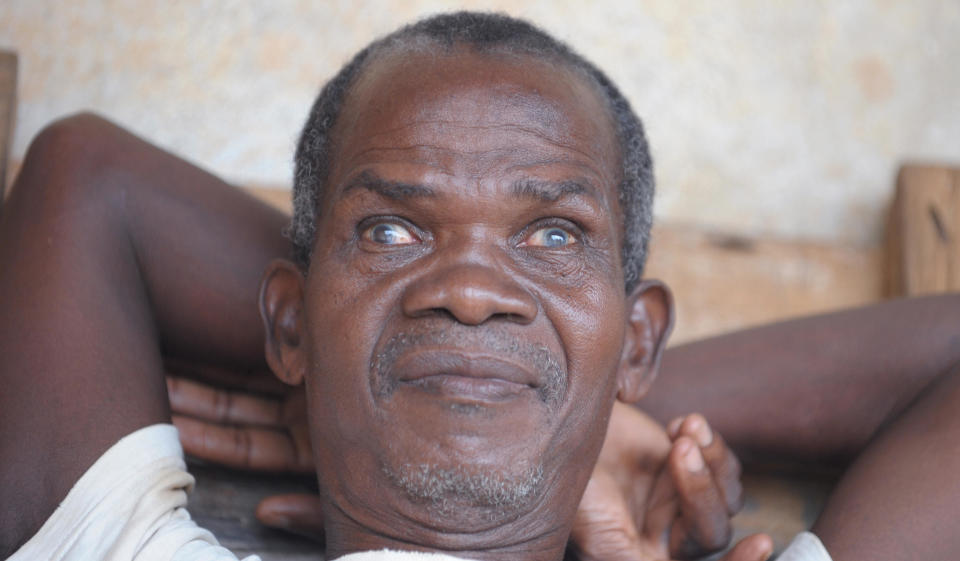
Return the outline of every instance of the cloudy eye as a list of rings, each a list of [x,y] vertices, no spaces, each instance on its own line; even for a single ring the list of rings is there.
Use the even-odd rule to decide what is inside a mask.
[[[375,243],[383,245],[405,245],[415,243],[417,240],[410,230],[400,224],[388,222],[381,222],[366,229],[363,233],[363,237]]]
[[[558,227],[547,227],[536,230],[523,245],[551,248],[556,248],[568,246],[576,242],[576,238],[567,231]]]

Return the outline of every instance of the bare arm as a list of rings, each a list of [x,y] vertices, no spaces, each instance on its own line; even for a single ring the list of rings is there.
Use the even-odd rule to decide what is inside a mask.
[[[960,418],[955,414],[960,403],[960,295],[955,294],[884,303],[877,306],[787,322],[683,346],[667,353],[662,381],[642,406],[663,418],[692,409],[702,411],[746,459],[769,461],[832,462],[843,466],[856,457],[839,482],[814,528],[835,560],[955,559],[960,543],[952,526],[960,517]]]
[[[960,535],[956,531],[956,523],[960,516],[960,419],[956,412],[960,403],[960,366],[947,372],[924,390],[902,415],[882,430],[850,467],[834,490],[814,528],[836,561],[924,559],[956,559],[960,550]]]
[[[239,371],[263,367],[262,338],[254,304],[259,277],[267,261],[288,251],[281,233],[285,218],[202,171],[95,117],[82,115],[53,124],[34,141],[0,218],[0,369],[0,427],[0,551],[7,552],[35,532],[82,473],[112,444],[135,429],[169,419],[161,354],[217,359]]]
[[[918,394],[960,360],[960,293],[881,303],[874,306],[784,322],[675,347],[666,352],[660,378],[639,406],[662,421],[693,411],[701,411],[747,463],[754,460],[846,463],[862,450],[883,424],[897,417]]]

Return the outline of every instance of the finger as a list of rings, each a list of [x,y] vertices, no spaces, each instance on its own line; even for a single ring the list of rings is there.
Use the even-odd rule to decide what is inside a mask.
[[[289,387],[280,381],[267,369],[227,369],[211,365],[188,361],[167,356],[164,360],[164,367],[167,372],[176,376],[188,378],[208,384],[273,395],[283,395]]]
[[[276,399],[216,388],[184,378],[166,376],[167,385],[171,409],[175,413],[218,423],[275,426],[281,426],[281,402]]]
[[[675,486],[680,507],[680,518],[675,521],[670,532],[670,551],[675,556],[685,558],[695,557],[724,548],[729,542],[731,535],[731,529],[726,505],[696,442],[686,436],[682,436],[675,442],[668,458],[669,471]]]
[[[678,430],[678,434],[692,438],[701,447],[701,452],[727,507],[728,514],[732,515],[737,513],[743,506],[743,497],[741,479],[741,466],[735,455],[729,448],[720,434],[712,430],[705,418],[699,414],[690,414],[683,422]]]
[[[292,532],[321,542],[324,538],[322,503],[318,495],[304,494],[287,494],[268,497],[259,503],[256,509],[256,517],[263,525]]]
[[[310,453],[309,443],[302,438],[283,431],[253,427],[233,427],[218,425],[187,417],[172,415],[173,424],[179,429],[181,442],[186,453],[202,459],[232,467],[262,471],[292,471],[308,473],[312,471],[312,460]]]
[[[721,558],[720,561],[767,561],[773,550],[773,543],[770,537],[764,534],[755,534],[743,539]]]
[[[666,426],[666,431],[668,435],[671,440],[675,440],[679,433],[680,428],[686,417],[678,417],[671,420]]]

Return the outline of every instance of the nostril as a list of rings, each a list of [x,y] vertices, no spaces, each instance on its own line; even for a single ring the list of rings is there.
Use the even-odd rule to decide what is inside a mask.
[[[403,310],[408,317],[420,317],[433,316],[447,318],[462,324],[479,325],[493,318],[524,324],[533,321],[539,311],[535,297],[503,271],[491,267],[472,265],[454,267],[417,279],[405,289],[403,299]]]
[[[415,318],[422,318],[429,317],[443,319],[456,319],[450,311],[443,307],[425,307],[419,308],[413,307],[405,311],[407,316]]]
[[[440,318],[452,321],[457,321],[456,317],[452,314],[450,310],[442,307],[435,308],[430,308],[430,315]]]

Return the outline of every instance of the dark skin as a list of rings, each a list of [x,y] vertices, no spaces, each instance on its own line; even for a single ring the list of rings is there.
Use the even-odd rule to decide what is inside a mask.
[[[268,260],[289,250],[281,237],[252,237],[239,216],[279,230],[287,219],[203,172],[90,117],[82,117],[48,130],[34,141],[17,182],[6,202],[0,226],[0,261],[6,264],[0,279],[0,349],[3,359],[0,456],[20,460],[6,463],[0,473],[2,543],[6,550],[35,532],[83,472],[117,439],[139,427],[169,419],[161,354],[222,357],[225,365],[240,369],[262,362],[262,334],[243,325],[260,325],[255,306],[234,309],[233,302],[252,300],[246,278],[259,277]],[[180,237],[172,232],[199,232],[208,228],[221,235]],[[137,169],[140,181],[128,181],[130,169]],[[204,278],[222,279],[214,285],[196,282]],[[202,182],[208,187],[199,193],[190,188]],[[231,313],[218,312],[216,307],[227,305]]]
[[[948,468],[958,428],[953,418],[955,366],[960,360],[960,295],[952,294],[880,303],[870,307],[793,320],[673,347],[664,352],[661,377],[639,405],[664,423],[688,410],[702,411],[748,465],[829,466],[848,470],[814,528],[837,559],[847,558],[903,559],[908,551],[932,551],[934,556],[951,552],[950,532],[929,536],[925,527],[955,515],[947,508],[932,517],[915,517],[918,505],[955,495],[947,484],[954,479]],[[205,387],[201,394],[183,388],[174,395],[192,416],[217,422],[197,422],[188,433],[195,454],[217,457],[233,465],[242,465],[249,452],[236,448],[232,431],[248,431],[249,419],[242,415],[225,422],[212,418],[210,403],[231,392]],[[306,531],[319,525],[314,496],[289,496],[269,499],[261,505],[261,518],[276,525]],[[584,506],[583,512],[594,512],[619,542],[628,543],[637,534],[626,492],[605,494],[598,503]],[[919,448],[944,454],[941,466],[917,462],[908,451]],[[270,422],[279,429],[272,436],[283,443],[297,428]],[[619,458],[619,446],[605,447],[602,457]],[[626,478],[599,471],[594,478],[603,481]],[[898,503],[915,514],[906,516],[888,507]],[[938,431],[929,431],[929,418],[935,418]],[[906,470],[917,475],[892,477]],[[201,431],[210,437],[205,443],[199,438]]]
[[[475,558],[511,557],[558,558],[564,549],[582,489],[590,475],[615,395],[633,401],[643,394],[655,370],[671,319],[669,300],[660,284],[647,281],[625,296],[620,261],[617,147],[605,108],[589,85],[561,68],[527,59],[519,62],[463,53],[440,58],[398,53],[372,62],[354,88],[335,131],[337,143],[310,268],[305,278],[293,264],[279,262],[268,270],[261,298],[267,329],[267,356],[273,370],[288,383],[305,383],[315,462],[321,475],[328,554],[333,556],[367,548],[439,548]],[[511,509],[490,509],[453,496],[456,508],[439,518],[431,506],[413,500],[390,482],[380,465],[400,466],[419,462],[454,470],[464,466],[512,479],[532,465],[543,465],[546,487],[534,501]],[[414,338],[439,331],[450,337],[414,345],[397,356],[385,382],[367,371],[398,337]],[[555,399],[543,396],[549,377],[526,352],[531,347],[556,357],[565,375],[564,393]],[[519,347],[515,352],[497,347],[501,336]]]
[[[240,301],[243,283],[224,282],[199,291],[191,284],[206,278],[248,278],[247,265],[238,267],[234,255],[276,256],[284,250],[246,231],[247,221],[230,222],[237,217],[259,220],[262,209],[247,198],[230,196],[225,185],[212,187],[199,197],[176,185],[217,184],[215,180],[159,151],[144,149],[131,139],[87,118],[68,124],[35,141],[2,222],[4,262],[15,264],[0,286],[0,307],[15,323],[3,325],[4,333],[16,331],[18,336],[4,337],[5,381],[9,381],[2,421],[14,430],[4,431],[2,445],[5,456],[19,458],[3,467],[3,499],[15,508],[4,510],[4,543],[17,543],[35,530],[82,472],[116,439],[138,427],[166,420],[161,355],[170,354],[186,360],[215,358],[226,367],[248,368],[260,358],[233,351],[252,347],[245,317],[216,314],[223,301]],[[569,420],[556,425],[568,433],[584,435],[584,450],[596,452],[614,393],[640,394],[655,362],[657,349],[670,321],[663,288],[649,282],[625,301],[622,289],[610,292],[630,313],[631,322],[616,329],[622,342],[634,342],[606,360],[616,368],[626,362],[632,371],[614,376],[596,388],[569,378],[567,390],[579,384],[600,414],[588,416],[593,425],[577,429]],[[264,310],[276,305],[277,313],[269,314],[273,345],[290,345],[283,294],[297,292],[287,282],[301,273],[287,266],[275,266],[266,285],[288,288],[265,290]],[[553,525],[536,537],[536,557],[559,556],[572,520],[578,494],[566,493],[553,501],[571,510],[568,514],[544,512],[544,520]],[[741,544],[728,559],[763,559],[770,545],[762,539]],[[700,457],[700,451],[688,437],[679,437],[671,453],[678,458]],[[198,243],[175,238],[193,227],[214,234],[215,240]],[[274,353],[278,372],[293,382],[290,351]],[[340,540],[328,529],[328,539],[344,549],[364,545],[363,528],[352,531],[354,542]],[[33,226],[70,242],[47,247],[47,238],[29,235]],[[581,488],[589,475],[591,462],[579,461],[576,483]],[[142,172],[147,186],[125,173],[130,166]],[[178,232],[144,240],[143,230]],[[651,554],[666,557],[664,542],[652,545]],[[25,310],[21,302],[50,302],[48,306]],[[606,214],[606,229],[614,231],[619,218]],[[661,310],[636,319],[638,301],[643,309]],[[233,253],[224,241],[236,244],[239,239],[244,251]],[[36,439],[64,445],[35,448]],[[450,546],[438,535],[442,543],[426,541],[421,547]],[[95,179],[81,182],[85,190],[72,188],[87,173]],[[662,532],[668,531],[676,510],[665,518]],[[279,228],[278,214],[261,223]],[[468,406],[492,407],[486,397]],[[214,213],[231,217],[221,221],[204,218]],[[177,292],[190,291],[187,308]],[[459,297],[489,299],[491,292]],[[158,183],[156,192],[148,189],[151,177]],[[702,466],[693,475],[710,477]],[[466,397],[477,401],[476,387]],[[487,538],[472,542],[480,548]],[[498,529],[481,530],[492,536]],[[133,227],[132,214],[141,220]],[[98,142],[89,142],[93,130]]]
[[[870,307],[793,320],[674,347],[665,352],[661,377],[640,405],[663,422],[691,410],[703,411],[748,464],[831,465],[847,470],[814,528],[836,559],[949,558],[957,548],[952,532],[937,530],[939,522],[956,519],[955,442],[960,429],[953,411],[958,398],[956,365],[960,362],[960,295],[950,294],[882,303]],[[629,485],[620,485],[622,492],[601,493],[598,502],[589,502],[595,484],[590,485],[580,514],[586,525],[602,526],[601,532],[585,533],[579,543],[595,552],[590,535],[609,537],[605,542],[634,543],[639,532],[631,514]],[[235,448],[231,432],[249,430],[243,414],[224,424],[198,422],[187,435],[196,454],[216,456],[233,465],[245,465],[250,450]],[[315,497],[277,497],[261,504],[261,518],[279,526],[308,529],[319,525]],[[208,396],[228,396],[229,390],[207,389],[200,400],[192,391],[177,392],[180,402],[192,401],[188,413],[212,421]],[[618,487],[613,481],[629,479],[598,468],[595,478],[607,490]],[[283,442],[289,429],[284,423],[271,423],[282,430],[272,436]],[[619,458],[617,445],[605,447],[602,457]],[[601,461],[601,465],[624,467],[622,463]],[[938,462],[918,461],[933,454]],[[210,437],[205,442],[198,439],[201,431]],[[928,515],[916,516],[920,504]]]

